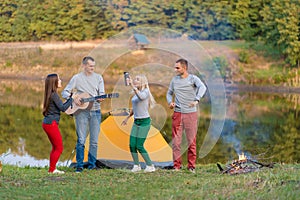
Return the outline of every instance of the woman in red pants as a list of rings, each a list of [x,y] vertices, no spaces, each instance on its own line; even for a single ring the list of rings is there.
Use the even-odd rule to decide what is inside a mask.
[[[56,165],[63,150],[63,146],[62,137],[58,126],[60,118],[60,112],[63,112],[67,110],[71,104],[72,104],[73,100],[71,96],[64,104],[58,94],[57,89],[61,87],[61,80],[57,74],[49,74],[46,79],[45,82],[44,100],[43,107],[43,113],[44,117],[42,126],[48,137],[52,145],[52,150],[50,154],[50,162],[49,173],[63,174],[65,172],[56,169]]]

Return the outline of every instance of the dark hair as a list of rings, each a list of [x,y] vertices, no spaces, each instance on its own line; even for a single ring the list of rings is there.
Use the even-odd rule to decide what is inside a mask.
[[[180,63],[182,67],[183,66],[186,66],[186,69],[188,69],[188,61],[182,58],[180,60],[179,58],[176,62],[176,63]]]
[[[94,62],[95,61],[93,57],[89,56],[87,56],[83,58],[82,63],[83,64],[87,64],[88,62],[88,60],[90,60]]]
[[[52,93],[57,92],[58,84],[58,75],[56,74],[48,74],[45,80],[44,103],[43,104],[43,115],[46,116],[48,112],[50,101],[50,100]]]

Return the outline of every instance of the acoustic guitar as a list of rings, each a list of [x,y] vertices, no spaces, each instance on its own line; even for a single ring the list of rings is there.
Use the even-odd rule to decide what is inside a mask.
[[[91,96],[87,93],[83,93],[79,94],[75,94],[73,98],[74,99],[80,99],[81,105],[76,105],[74,101],[71,106],[64,112],[69,115],[75,114],[81,110],[88,109],[86,110],[90,110],[94,104],[92,103],[98,99],[109,98],[117,98],[119,97],[119,93],[113,93],[96,96],[93,97]]]

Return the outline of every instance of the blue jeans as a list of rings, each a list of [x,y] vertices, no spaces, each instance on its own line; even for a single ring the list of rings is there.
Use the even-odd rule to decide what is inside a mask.
[[[97,154],[98,142],[98,137],[100,132],[101,114],[100,110],[93,111],[87,110],[80,110],[82,111],[75,115],[77,140],[76,149],[76,156],[77,168],[83,168],[84,152],[86,139],[88,134],[88,129],[90,133],[89,149],[88,158],[88,168],[92,168],[96,167]]]

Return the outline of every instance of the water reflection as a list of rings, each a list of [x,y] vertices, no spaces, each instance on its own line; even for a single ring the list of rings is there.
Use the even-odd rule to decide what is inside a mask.
[[[36,159],[36,158],[31,156],[27,153],[19,155],[20,154],[14,153],[12,152],[10,148],[7,152],[0,155],[0,160],[3,161],[4,164],[13,165],[20,167],[28,167],[26,166],[34,167],[45,167],[49,166],[49,160],[47,159]],[[57,164],[57,166],[68,166],[70,163],[70,161],[60,162],[60,160]]]
[[[239,153],[243,152],[252,157],[261,161],[272,162],[282,162],[291,163],[300,161],[299,150],[299,145],[300,137],[298,133],[300,127],[299,112],[299,105],[300,99],[298,94],[244,92],[233,92],[227,93],[227,115],[222,133],[217,143],[209,154],[202,159],[198,159],[197,163],[208,163],[225,162],[237,158]],[[26,87],[28,80],[7,80],[0,80],[1,87],[0,92],[0,108],[1,112],[0,119],[0,159],[3,163],[21,166],[36,166],[43,167],[48,165],[48,159],[51,146],[46,136],[41,127],[42,120],[41,109],[43,86],[41,80],[30,81],[31,88]],[[59,165],[65,166],[72,155],[76,142],[75,128],[73,118],[63,114],[60,125],[64,143],[64,151],[61,157]],[[200,108],[200,113],[201,117],[199,122],[198,139],[198,151],[200,149],[210,122],[210,102],[207,96],[202,102]],[[168,110],[168,116],[161,132],[167,141],[171,142],[171,112]],[[109,101],[101,107],[103,114],[111,110]],[[156,98],[161,105],[161,109],[166,106],[165,101],[165,96]]]
[[[227,116],[219,143],[215,146],[213,150],[203,161],[209,163],[213,162],[214,163],[221,160],[236,159],[238,154],[244,153],[254,159],[258,159],[262,161],[275,162],[286,162],[290,163],[295,162],[299,162],[299,140],[300,138],[298,133],[300,125],[299,118],[299,95],[297,94],[269,93],[242,92],[238,93],[231,93],[227,94],[228,99]]]

